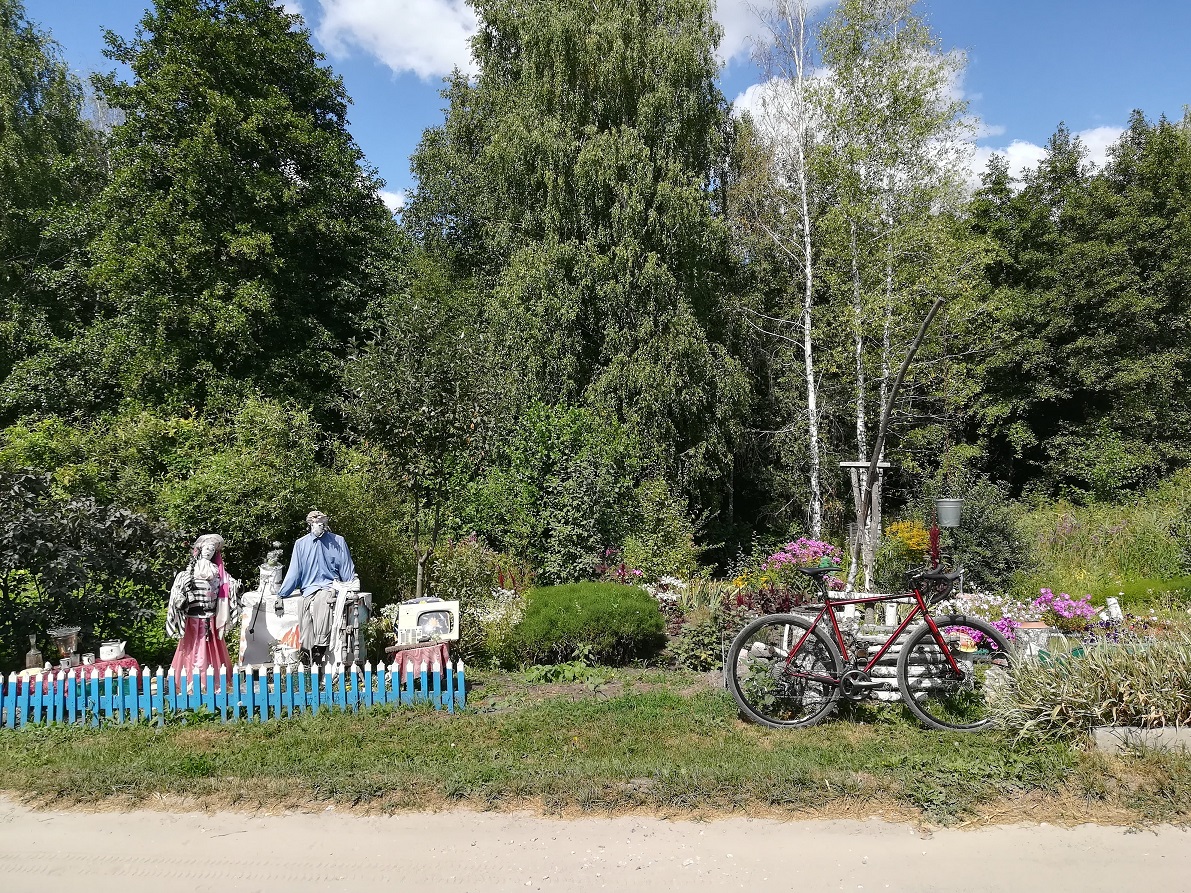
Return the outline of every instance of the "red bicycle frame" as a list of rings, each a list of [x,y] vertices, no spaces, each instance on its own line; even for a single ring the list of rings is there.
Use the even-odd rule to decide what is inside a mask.
[[[815,627],[819,625],[825,615],[830,617],[835,639],[845,663],[849,660],[848,651],[833,608],[844,605],[865,605],[900,599],[906,596],[879,595],[844,599],[827,598],[811,627],[807,629],[786,658],[786,668],[790,675],[836,685],[840,683],[839,679],[808,673],[801,673],[790,670],[790,665]],[[864,667],[864,672],[869,673],[917,616],[922,614],[952,669],[958,676],[962,676],[962,672],[945,642],[932,616],[920,591],[916,588],[912,593],[916,602],[912,610]]]

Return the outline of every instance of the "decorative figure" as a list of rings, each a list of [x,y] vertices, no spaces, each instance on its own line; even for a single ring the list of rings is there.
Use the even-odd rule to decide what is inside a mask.
[[[346,590],[360,589],[353,562],[345,540],[330,530],[328,515],[315,509],[305,519],[311,531],[295,542],[288,570],[279,588],[278,599],[287,599],[299,591],[304,600],[299,631],[299,647],[315,663],[323,663],[333,640],[333,634],[341,627]]]
[[[287,617],[284,601],[276,598],[285,570],[281,562],[283,548],[281,542],[273,542],[264,562],[259,567],[259,588],[242,594],[241,602],[240,663],[247,665],[267,664],[271,659],[274,664],[291,665],[297,653],[296,643],[299,606],[296,602]],[[290,635],[295,642],[294,648],[281,640]],[[284,653],[278,651],[279,647],[285,649]]]
[[[192,682],[196,675],[202,679],[208,667],[217,667],[230,674],[231,662],[223,637],[233,618],[233,610],[240,583],[226,573],[222,558],[223,538],[215,533],[198,537],[192,549],[192,557],[188,567],[176,574],[170,594],[166,633],[180,640],[171,665],[176,676],[185,670]]]
[[[30,650],[26,656],[26,669],[38,669],[42,668],[43,658],[42,652],[38,648],[36,642],[37,638],[35,634],[28,635],[30,646]]]

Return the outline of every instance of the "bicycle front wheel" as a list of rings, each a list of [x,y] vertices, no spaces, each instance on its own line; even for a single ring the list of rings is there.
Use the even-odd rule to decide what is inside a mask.
[[[826,634],[809,620],[795,615],[769,615],[752,622],[739,633],[731,645],[725,670],[729,689],[743,713],[754,722],[776,728],[807,726],[820,722],[830,714],[839,697],[838,681],[842,672],[842,659],[836,646]]]
[[[911,711],[928,727],[948,731],[979,731],[989,727],[993,719],[991,703],[999,689],[1008,684],[1011,647],[1005,635],[980,618],[953,615],[934,618],[940,634],[959,671],[955,671],[930,626],[924,622],[912,632],[900,651],[897,667],[897,677],[903,700]]]

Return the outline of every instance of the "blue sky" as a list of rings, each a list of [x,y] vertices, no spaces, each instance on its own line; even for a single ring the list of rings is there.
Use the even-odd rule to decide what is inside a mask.
[[[1043,144],[1061,120],[1082,136],[1096,159],[1116,137],[1132,109],[1140,108],[1149,116],[1181,117],[1184,104],[1191,103],[1191,56],[1186,47],[1191,30],[1191,0],[922,0],[919,7],[946,46],[967,51],[969,64],[962,88],[973,112],[985,123],[985,134],[979,141],[978,164],[992,151],[1005,151],[1015,172],[1037,161]],[[352,98],[351,129],[369,159],[389,184],[386,199],[395,204],[413,185],[407,162],[424,129],[442,121],[441,78],[453,64],[467,65],[466,40],[472,21],[464,0],[285,0],[285,5],[303,13],[319,47],[343,79]],[[28,15],[55,35],[73,68],[83,74],[113,67],[102,55],[104,27],[131,36],[148,0],[25,0]],[[720,0],[717,15],[725,29],[721,90],[733,100],[761,78],[747,56],[748,37],[758,31],[747,0]]]

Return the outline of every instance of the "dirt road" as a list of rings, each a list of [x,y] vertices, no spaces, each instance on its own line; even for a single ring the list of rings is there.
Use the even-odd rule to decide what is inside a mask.
[[[1191,835],[1175,828],[1129,834],[1124,829],[1089,825],[1071,829],[1043,826],[921,832],[908,826],[874,821],[790,822],[738,819],[701,823],[632,817],[561,820],[528,815],[460,812],[382,817],[343,815],[330,811],[314,815],[155,812],[107,813],[36,811],[0,798],[0,889],[7,893],[42,893],[49,889],[109,893],[196,893],[342,891],[599,891],[655,893],[734,890],[865,891],[1114,891],[1149,889],[1191,892]]]

